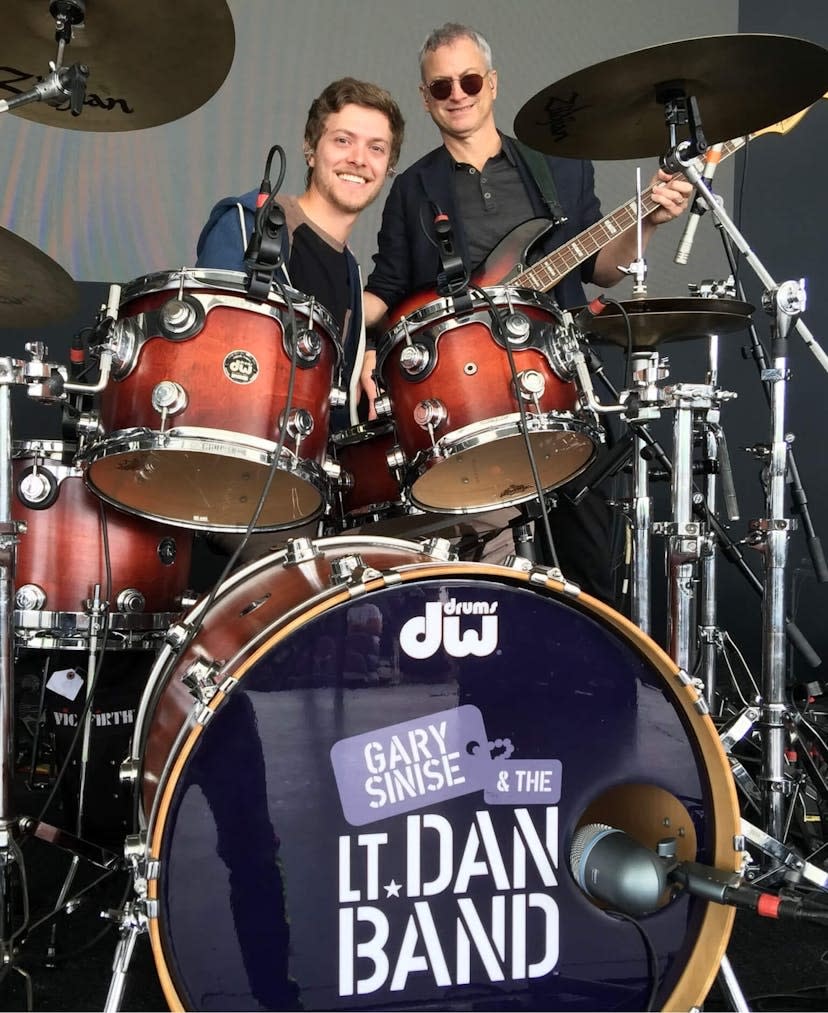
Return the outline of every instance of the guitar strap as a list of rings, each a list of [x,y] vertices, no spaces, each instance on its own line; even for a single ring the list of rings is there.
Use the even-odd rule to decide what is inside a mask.
[[[566,216],[558,198],[557,190],[548,161],[543,154],[525,144],[519,140],[513,139],[514,144],[518,150],[539,190],[548,213],[557,227],[566,220]]]

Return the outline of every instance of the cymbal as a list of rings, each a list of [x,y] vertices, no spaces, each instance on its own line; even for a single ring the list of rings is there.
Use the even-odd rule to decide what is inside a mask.
[[[760,34],[739,34],[690,39],[640,50],[587,67],[541,90],[524,104],[514,120],[514,132],[520,140],[539,151],[560,156],[603,160],[630,159],[660,155],[671,145],[660,87],[670,82],[697,100],[704,137],[708,144],[720,143],[758,131],[798,112],[818,99],[828,90],[828,49],[796,37]],[[686,140],[688,127],[678,127],[677,141]]]
[[[86,131],[122,131],[148,128],[176,120],[199,108],[219,89],[231,67],[235,46],[235,31],[226,0],[144,0],[132,4],[123,0],[96,0],[88,4],[85,23],[74,27],[72,41],[64,48],[63,67],[84,63],[89,69],[84,106],[79,116],[72,116],[67,106],[57,108],[39,100],[11,110],[16,115],[42,124]],[[40,78],[50,75],[49,61],[56,59],[55,21],[45,0],[16,0],[14,17],[7,19],[0,45],[0,64],[3,68],[0,97],[7,100],[32,89]]]
[[[36,247],[8,230],[0,228],[0,327],[28,327],[52,322],[70,315],[78,307],[78,291],[75,283],[66,271]]]
[[[754,306],[734,299],[720,299],[701,297],[690,297],[682,299],[636,299],[620,303],[629,318],[634,349],[651,350],[663,342],[683,340],[742,330],[748,327]],[[602,343],[615,344],[626,349],[628,341],[626,321],[617,306],[611,304],[581,328],[585,333]],[[571,311],[577,319],[579,310]]]

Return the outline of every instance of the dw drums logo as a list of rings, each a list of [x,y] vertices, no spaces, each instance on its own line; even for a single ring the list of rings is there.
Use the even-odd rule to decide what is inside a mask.
[[[427,602],[425,606],[425,616],[414,616],[402,626],[400,633],[400,647],[408,656],[420,660],[432,657],[442,646],[448,655],[455,658],[461,658],[471,655],[483,657],[493,654],[498,645],[498,629],[497,602],[471,601],[459,601],[452,598],[445,602]],[[461,631],[461,620],[463,616],[479,617],[479,628],[468,626]]]

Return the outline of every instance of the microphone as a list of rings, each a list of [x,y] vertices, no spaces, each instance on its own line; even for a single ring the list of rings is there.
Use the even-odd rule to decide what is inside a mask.
[[[467,285],[467,273],[461,257],[457,253],[454,243],[454,236],[452,224],[447,214],[438,209],[433,221],[435,235],[438,242],[441,269],[437,279],[437,291],[440,296],[447,296],[455,294]]]
[[[789,917],[828,925],[828,905],[808,904],[804,899],[782,897],[744,884],[739,874],[693,862],[677,862],[672,856],[663,856],[641,844],[624,832],[605,824],[584,825],[574,835],[570,855],[570,865],[575,880],[588,896],[606,903],[621,912],[634,916],[651,913],[659,907],[659,901],[667,887],[673,884],[704,900],[751,911],[763,917],[776,918]],[[673,844],[669,837],[664,844]]]
[[[593,319],[604,311],[610,300],[603,295],[599,295],[585,305],[575,318],[574,323],[577,330],[589,333],[588,325]]]
[[[70,347],[69,364],[69,376],[71,380],[76,380],[80,379],[85,371],[86,356],[82,332],[76,332],[72,338]]]
[[[660,899],[668,885],[668,865],[659,855],[639,843],[624,832],[607,825],[595,823],[582,826],[574,835],[570,855],[570,865],[575,880],[588,896],[600,900],[625,913],[635,916],[646,914],[656,910]]]
[[[691,205],[683,233],[678,245],[674,260],[676,264],[685,265],[688,260],[700,219],[707,209],[705,200],[697,192]],[[722,144],[717,144],[708,148],[705,157],[705,164],[702,177],[708,185],[712,180],[722,156]]]

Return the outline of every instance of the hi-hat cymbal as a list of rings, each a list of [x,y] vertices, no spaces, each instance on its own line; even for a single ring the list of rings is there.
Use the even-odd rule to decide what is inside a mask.
[[[742,330],[748,327],[754,306],[734,299],[723,299],[700,297],[690,297],[681,299],[636,299],[620,303],[629,318],[633,348],[640,350],[651,350],[663,342],[689,339]],[[618,306],[611,304],[582,327],[583,331],[600,342],[614,344],[626,348],[628,344],[627,324]],[[579,309],[571,311],[577,319]]]
[[[68,273],[38,248],[8,230],[0,228],[0,327],[25,327],[41,325],[62,319],[76,310],[78,303],[77,286]]]
[[[741,34],[690,39],[640,50],[587,67],[541,90],[520,109],[514,121],[514,133],[523,142],[540,151],[561,156],[605,160],[658,156],[670,148],[662,91],[669,83],[697,100],[704,136],[708,144],[720,143],[758,131],[798,112],[818,99],[828,90],[828,50],[805,40],[780,35]],[[687,127],[678,127],[678,142],[687,138]]]
[[[95,0],[88,4],[84,24],[74,27],[72,40],[65,49],[62,65],[85,64],[89,69],[85,101],[80,115],[72,116],[67,106],[56,108],[41,101],[14,108],[12,113],[38,123],[85,131],[121,131],[148,128],[176,120],[199,108],[218,90],[228,74],[235,50],[235,35],[232,17],[225,0],[142,0],[133,3],[122,0]],[[8,100],[29,90],[50,73],[49,62],[56,58],[55,21],[45,0],[16,0],[14,17],[7,19],[0,44],[0,99]]]

